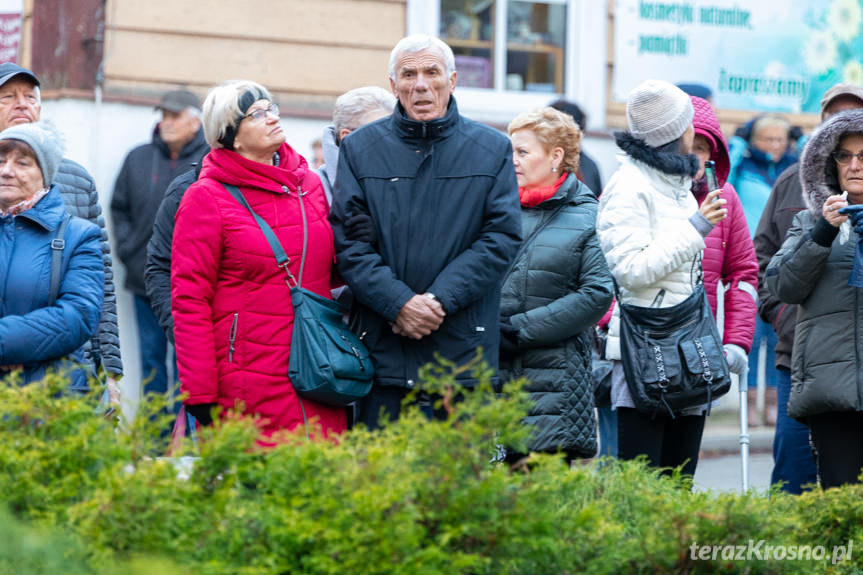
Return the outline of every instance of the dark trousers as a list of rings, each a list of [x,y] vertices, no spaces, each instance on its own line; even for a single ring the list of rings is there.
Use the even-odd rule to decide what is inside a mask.
[[[821,485],[825,489],[842,485],[859,483],[859,476],[863,467],[863,412],[831,412],[815,415],[808,418],[816,453],[816,462]]]
[[[646,455],[649,463],[652,467],[673,468],[682,465],[683,474],[694,475],[697,464],[705,420],[705,415],[672,417],[659,414],[654,416],[640,412],[633,408],[619,407],[617,411],[618,415],[618,458],[624,460],[634,459],[640,455]],[[670,469],[662,472],[670,475]]]
[[[375,384],[369,394],[360,402],[358,422],[363,424],[371,431],[381,428],[383,421],[394,421],[399,418],[403,402],[413,389],[397,386],[386,386]],[[423,413],[431,419],[444,420],[448,414],[443,408],[435,409],[434,405],[435,399],[421,392],[416,401]]]
[[[777,419],[773,447],[774,466],[771,476],[771,485],[783,482],[780,490],[793,494],[801,494],[804,486],[817,483],[816,466],[809,440],[810,431],[808,426],[788,416],[787,407],[791,389],[791,376],[789,368],[777,367]]]

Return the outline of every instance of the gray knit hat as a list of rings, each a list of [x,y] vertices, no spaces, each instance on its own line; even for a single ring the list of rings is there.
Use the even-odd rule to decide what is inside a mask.
[[[62,137],[54,125],[46,121],[15,125],[8,128],[0,133],[0,141],[7,140],[16,140],[24,142],[34,151],[40,168],[42,172],[45,187],[49,187],[53,182],[64,153],[64,143]]]
[[[652,147],[658,147],[678,139],[692,123],[694,112],[690,97],[676,86],[662,80],[647,80],[631,91],[628,97],[626,109],[627,119],[630,133]]]

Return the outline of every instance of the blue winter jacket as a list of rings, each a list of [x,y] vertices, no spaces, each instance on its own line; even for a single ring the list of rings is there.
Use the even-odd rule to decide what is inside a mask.
[[[104,277],[100,230],[96,225],[76,217],[70,219],[64,234],[65,246],[62,252],[61,278],[57,298],[53,305],[48,305],[51,280],[51,244],[57,229],[66,214],[62,197],[55,185],[35,206],[15,216],[0,216],[0,366],[23,365],[23,385],[41,379],[49,368],[59,369],[84,362],[82,347],[98,327],[104,294]],[[70,390],[87,391],[87,382],[84,370],[76,369],[70,372]]]
[[[781,173],[797,160],[794,156],[786,154],[777,162],[772,161],[771,157],[748,143],[740,137],[736,136],[730,140],[730,151],[731,171],[727,179],[734,187],[741,201],[751,237],[754,237],[756,229],[771,193],[773,186]]]
[[[367,125],[354,132],[341,143],[333,208],[331,214],[339,269],[357,301],[354,325],[370,350],[375,366],[376,384],[413,388],[421,365],[434,361],[435,353],[460,365],[473,358],[478,347],[483,347],[485,359],[497,369],[499,338],[499,303],[502,280],[519,247],[521,232],[521,213],[510,142],[503,134],[461,116],[452,97],[445,117],[428,122],[410,120],[399,103],[391,116]],[[411,296],[431,291],[438,299],[447,315],[439,329],[418,341],[394,334],[390,325]],[[369,214],[376,228],[377,242],[369,243],[348,238],[343,223],[357,213]],[[461,383],[470,386],[476,383],[467,372],[458,376]]]

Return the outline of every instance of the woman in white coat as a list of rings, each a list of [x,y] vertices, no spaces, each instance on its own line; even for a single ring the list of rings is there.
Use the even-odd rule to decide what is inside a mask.
[[[680,303],[691,294],[700,272],[700,256],[705,244],[704,239],[718,222],[726,217],[725,200],[718,198],[719,190],[710,193],[700,207],[690,191],[692,179],[699,170],[698,158],[691,154],[694,136],[692,104],[688,96],[674,85],[649,79],[631,91],[627,103],[628,131],[615,133],[617,143],[624,153],[620,158],[621,164],[601,195],[597,224],[597,235],[623,302],[640,306],[668,307]],[[651,465],[666,468],[681,466],[685,474],[694,474],[704,425],[706,405],[688,409],[673,416],[669,414],[640,412],[635,408],[628,386],[634,384],[616,376],[612,385],[612,408],[618,412],[618,457],[625,460],[645,455]],[[608,359],[620,360],[619,319],[616,308],[609,327],[607,354]],[[616,373],[623,373],[618,364]]]

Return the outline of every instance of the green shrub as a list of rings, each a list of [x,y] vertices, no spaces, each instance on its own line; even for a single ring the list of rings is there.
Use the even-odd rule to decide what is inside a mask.
[[[200,432],[200,456],[188,478],[179,477],[173,462],[150,457],[168,448],[157,432],[166,424],[151,417],[161,406],[145,401],[137,419],[122,429],[95,414],[95,398],[54,398],[62,380],[22,388],[0,387],[0,492],[15,514],[43,526],[68,525],[82,543],[91,567],[143,556],[162,556],[196,574],[453,574],[698,573],[854,573],[863,569],[863,499],[857,486],[794,497],[773,493],[722,494],[691,492],[690,479],[660,476],[641,462],[606,461],[567,468],[559,456],[537,455],[514,467],[491,462],[499,444],[524,449],[529,431],[521,422],[529,403],[518,382],[496,396],[489,387],[490,371],[478,362],[459,368],[445,363],[425,369],[423,384],[449,416],[443,422],[430,422],[413,406],[400,419],[374,434],[359,428],[344,435],[338,443],[308,442],[302,432],[285,436],[281,446],[266,452],[256,447],[254,425],[235,416]],[[749,546],[751,541],[769,545],[855,545],[851,559],[832,565],[830,559],[793,561],[760,556],[692,558],[693,545]],[[482,385],[473,393],[461,393],[453,376],[462,369],[474,370]]]

